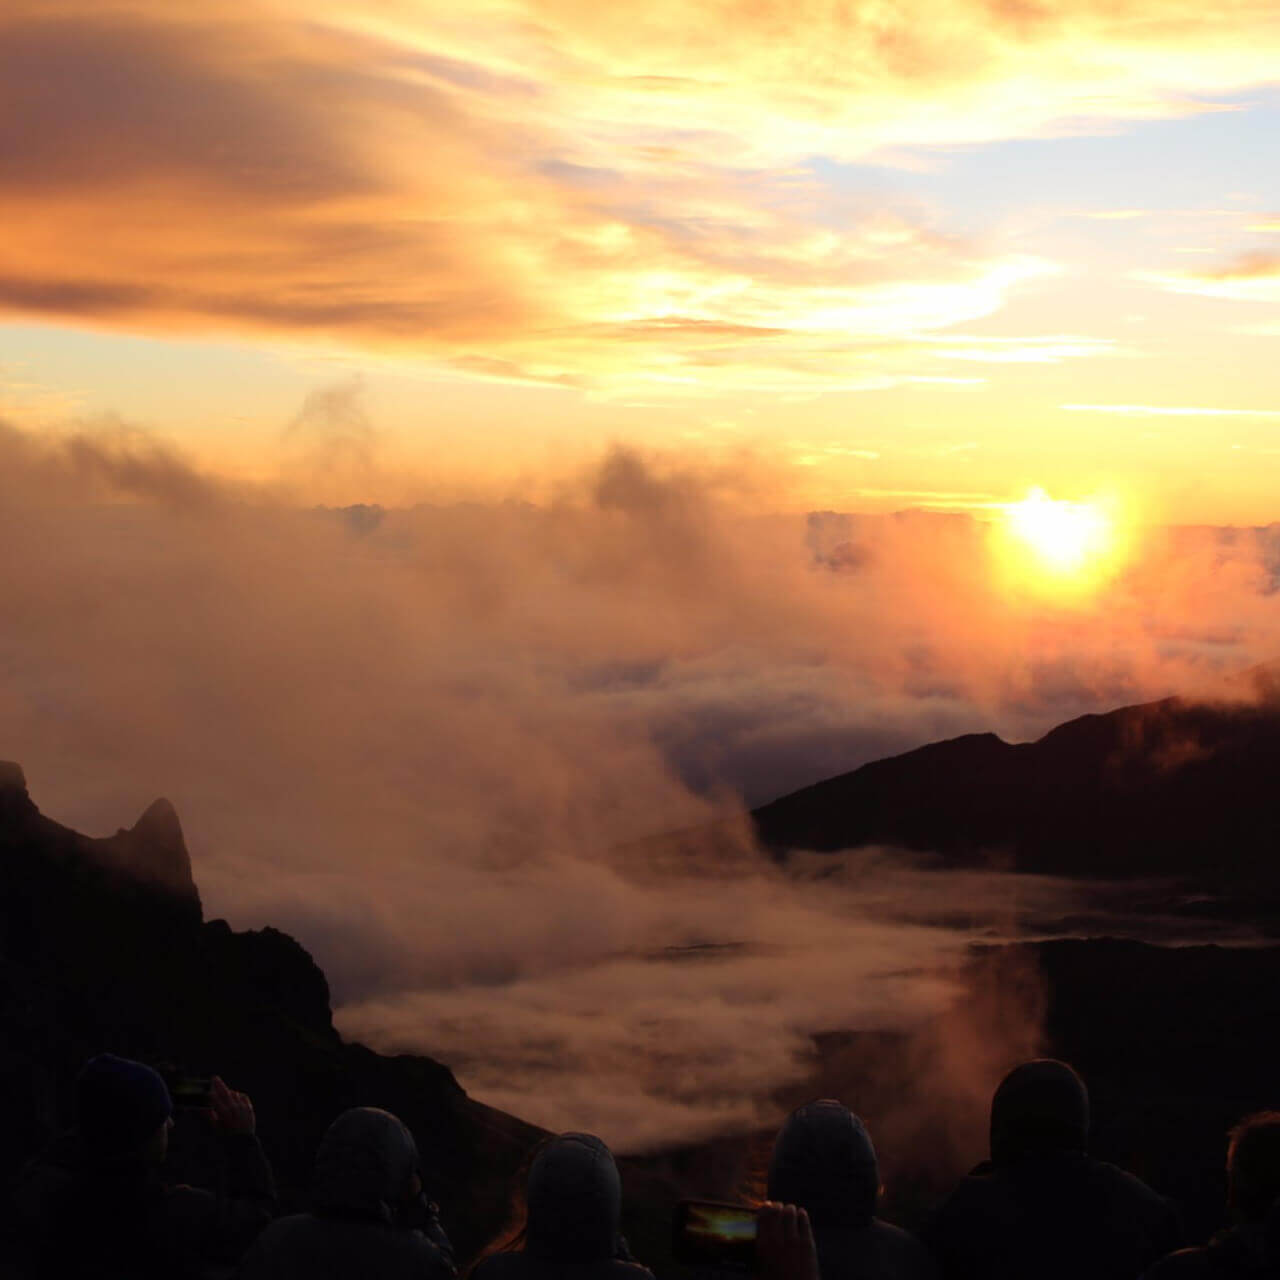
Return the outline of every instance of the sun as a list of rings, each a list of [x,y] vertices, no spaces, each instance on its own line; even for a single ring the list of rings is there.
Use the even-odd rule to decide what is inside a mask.
[[[1053,500],[1043,488],[1036,488],[1021,502],[1006,505],[1004,509],[1006,531],[1010,539],[1024,554],[1028,553],[1040,571],[1066,578],[1078,577],[1106,557],[1113,540],[1113,522],[1099,503]]]

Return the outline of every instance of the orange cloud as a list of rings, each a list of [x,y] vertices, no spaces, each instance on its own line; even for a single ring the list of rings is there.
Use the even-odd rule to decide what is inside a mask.
[[[903,6],[872,15],[825,5],[586,5],[574,0],[492,0],[460,10],[406,0],[301,8],[281,0],[237,0],[217,11],[63,1],[9,4],[0,23],[0,308],[11,314],[150,331],[245,332],[372,346],[442,361],[464,374],[634,392],[859,389],[939,376],[957,352],[920,343],[923,336],[991,315],[1053,264],[988,243],[939,235],[924,212],[871,206],[817,178],[811,158],[856,159],[904,148],[1078,129],[1082,120],[1142,118],[1209,109],[1201,97],[1270,78],[1277,25],[1269,9],[1240,3],[1210,20],[1192,5],[1065,6],[1049,11],[975,3]],[[1022,351],[968,348],[971,359],[1040,361],[1097,354],[1089,341],[1047,349],[1039,338]]]
[[[1280,301],[1280,253],[1254,250],[1242,253],[1233,260],[1215,269],[1197,272],[1166,272],[1142,273],[1138,278],[1172,292],[1225,300],[1271,302]]]

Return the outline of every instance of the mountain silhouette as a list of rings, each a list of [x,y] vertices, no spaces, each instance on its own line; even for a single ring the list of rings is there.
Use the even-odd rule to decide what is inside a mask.
[[[134,826],[106,839],[90,839],[43,816],[31,799],[20,767],[0,761],[0,1047],[0,1084],[8,1094],[1,1112],[0,1175],[12,1175],[68,1114],[74,1076],[88,1056],[105,1051],[203,1074],[216,1073],[253,1096],[263,1136],[289,1200],[303,1197],[319,1137],[336,1114],[352,1105],[380,1105],[403,1117],[419,1141],[425,1179],[447,1215],[462,1257],[493,1236],[508,1214],[510,1181],[542,1131],[470,1099],[446,1067],[426,1057],[385,1057],[342,1039],[333,1026],[327,980],[304,948],[277,929],[234,932],[224,920],[205,921],[177,813],[166,800],[155,801]]]
[[[1032,743],[1010,745],[990,732],[934,743],[807,787],[753,811],[759,838],[771,849],[833,851],[877,844],[937,854],[949,865],[993,865],[1011,870],[1095,877],[1189,875],[1203,881],[1280,879],[1273,851],[1280,778],[1280,702],[1203,704],[1172,698],[1071,720]]]
[[[384,1056],[343,1040],[333,1026],[327,980],[303,947],[276,929],[236,932],[223,920],[205,921],[178,815],[167,801],[155,801],[133,826],[99,841],[45,818],[31,800],[20,767],[0,762],[0,1083],[10,1102],[0,1113],[0,1176],[10,1176],[68,1114],[74,1076],[87,1056],[103,1051],[220,1074],[255,1098],[261,1135],[280,1176],[286,1209],[302,1203],[318,1138],[333,1117],[350,1105],[377,1105],[398,1113],[418,1137],[427,1181],[464,1261],[509,1222],[512,1185],[543,1131],[470,1099],[445,1066],[427,1057]],[[935,853],[943,865],[1001,864],[1020,871],[1119,877],[1159,872],[1252,886],[1275,880],[1271,849],[1280,755],[1280,703],[1203,705],[1172,699],[1073,720],[1031,744],[1009,744],[988,733],[939,742],[806,788],[754,811],[757,832],[777,853],[881,845]],[[1096,1149],[1180,1197],[1197,1232],[1210,1230],[1222,1201],[1221,1147],[1224,1130],[1248,1110],[1274,1105],[1275,1026],[1280,1013],[1280,948],[1154,947],[1139,942],[1093,939],[974,949],[999,953],[1044,991],[1043,1048],[1080,1066],[1097,1099]],[[680,1195],[727,1197],[750,1174],[771,1134],[763,1132],[620,1160],[627,1192],[624,1228],[639,1256],[662,1270],[667,1260],[671,1208]],[[906,1032],[856,1032],[815,1040],[815,1074],[803,1086],[853,1098],[874,1129],[893,1135],[904,1084],[920,1066],[919,1042]],[[888,1147],[898,1220],[917,1226],[943,1187],[950,1118],[938,1116],[939,1129],[900,1130]],[[972,998],[987,1019],[1004,1017],[999,991],[977,984]],[[963,1052],[944,1037],[939,1053]]]

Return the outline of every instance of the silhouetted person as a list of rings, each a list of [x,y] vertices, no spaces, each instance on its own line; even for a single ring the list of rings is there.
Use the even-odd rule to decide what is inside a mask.
[[[1025,1280],[1028,1276],[1047,1280],[1133,1280],[1180,1241],[1179,1217],[1172,1205],[1131,1174],[1087,1155],[1090,1112],[1087,1090],[1079,1077],[1067,1064],[1047,1059],[1025,1063],[1006,1076],[994,1095],[991,1111],[991,1157],[965,1178],[937,1213],[926,1234],[947,1280]]]
[[[918,1280],[935,1277],[935,1266],[926,1248],[907,1232],[874,1217],[881,1188],[876,1152],[861,1120],[837,1100],[820,1100],[803,1105],[791,1114],[777,1136],[768,1174],[769,1199],[794,1205],[806,1212],[814,1237],[823,1280]]]
[[[1182,1250],[1157,1263],[1148,1274],[1149,1280],[1210,1280],[1280,1276],[1280,1214],[1275,1210],[1280,1193],[1280,1112],[1262,1112],[1246,1118],[1229,1134],[1227,1160],[1228,1188],[1228,1208],[1233,1225],[1213,1238],[1208,1247]]]
[[[593,1135],[570,1133],[551,1139],[536,1156],[530,1168],[526,1193],[527,1221],[517,1248],[485,1257],[472,1272],[472,1280],[541,1280],[564,1276],[568,1269],[576,1280],[654,1280],[651,1273],[632,1259],[620,1231],[621,1209],[621,1181],[612,1155],[605,1144]]]
[[[164,1080],[148,1066],[106,1054],[89,1061],[76,1083],[77,1130],[32,1163],[15,1191],[13,1207],[19,1246],[27,1268],[36,1277],[151,1278],[170,1280],[203,1274],[210,1263],[234,1264],[274,1212],[275,1196],[271,1170],[256,1138],[252,1103],[214,1078],[211,1115],[221,1139],[223,1162],[218,1192],[166,1182],[164,1166],[172,1121],[172,1103]]]
[[[312,1211],[283,1218],[270,1225],[252,1248],[239,1274],[244,1278],[288,1280],[339,1280],[346,1277],[370,1280],[448,1280],[455,1275],[451,1247],[433,1206],[424,1196],[417,1147],[410,1130],[395,1116],[380,1109],[361,1107],[343,1112],[326,1131],[316,1158]]]

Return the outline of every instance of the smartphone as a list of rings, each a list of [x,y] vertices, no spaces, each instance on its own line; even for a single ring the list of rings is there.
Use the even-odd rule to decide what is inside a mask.
[[[706,1201],[682,1200],[677,1206],[673,1223],[672,1250],[676,1260],[687,1264],[744,1271],[750,1271],[754,1267],[757,1230],[757,1210],[746,1206]]]
[[[163,1075],[175,1108],[206,1110],[212,1108],[212,1077],[175,1071],[166,1071]]]

